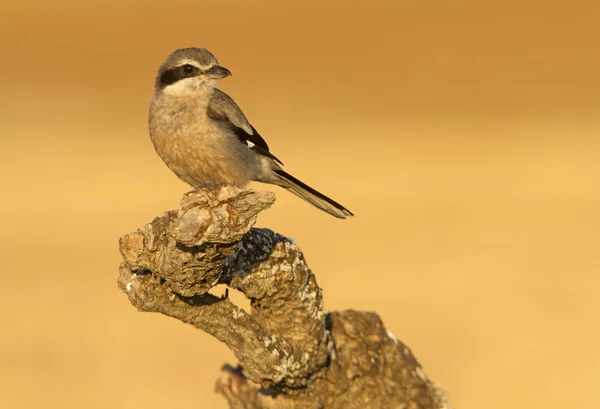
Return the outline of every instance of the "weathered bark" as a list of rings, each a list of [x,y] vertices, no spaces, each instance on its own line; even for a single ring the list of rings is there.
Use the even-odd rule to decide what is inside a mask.
[[[226,398],[231,408],[249,409],[268,408],[359,408],[363,409],[408,408],[449,408],[444,392],[428,379],[409,349],[388,332],[376,313],[352,311],[324,313],[322,293],[299,248],[290,240],[267,229],[251,229],[259,212],[269,207],[274,201],[274,194],[227,187],[217,192],[203,190],[189,194],[182,201],[182,209],[167,212],[142,228],[121,238],[120,247],[124,260],[120,269],[119,286],[128,296],[132,304],[142,311],[159,312],[195,326],[222,341],[234,352],[240,363],[238,367],[224,366],[215,389]],[[252,302],[249,314],[226,298],[213,295],[207,292],[217,284],[225,284],[244,293]]]

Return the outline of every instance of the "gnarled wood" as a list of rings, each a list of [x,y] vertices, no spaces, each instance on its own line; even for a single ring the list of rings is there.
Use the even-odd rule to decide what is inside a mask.
[[[142,228],[121,238],[120,247],[124,260],[120,268],[119,286],[139,310],[162,313],[199,328],[226,343],[240,361],[238,367],[224,366],[215,389],[226,398],[231,408],[249,409],[352,408],[419,408],[426,409],[449,408],[443,391],[428,379],[408,348],[387,331],[377,314],[354,311],[324,313],[322,293],[299,248],[290,240],[267,229],[252,229],[258,213],[274,203],[274,196],[269,193],[226,187],[217,192],[203,191],[191,193],[184,198],[180,209],[167,212]],[[207,292],[220,282],[240,291],[251,300],[251,310],[248,314],[225,297],[217,297]]]

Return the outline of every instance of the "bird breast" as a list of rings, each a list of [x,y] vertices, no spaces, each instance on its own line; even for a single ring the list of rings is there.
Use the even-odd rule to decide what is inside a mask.
[[[170,96],[162,95],[154,98],[150,106],[149,125],[150,134],[155,150],[171,170],[182,180],[195,188],[207,187],[208,188],[226,185],[244,186],[251,180],[255,179],[259,171],[259,163],[251,150],[241,143],[232,132],[220,126],[206,115],[208,103],[208,98],[184,96]]]

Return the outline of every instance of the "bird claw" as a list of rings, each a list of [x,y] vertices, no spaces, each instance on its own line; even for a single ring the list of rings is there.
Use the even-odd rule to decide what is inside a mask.
[[[200,193],[206,196],[210,191],[208,188],[202,187],[204,188],[200,188],[194,189],[185,193],[183,197],[185,198],[189,198],[191,196],[195,194],[199,194]]]
[[[235,224],[239,218],[239,210],[235,208],[230,207],[228,210],[229,210],[229,220],[231,224]]]

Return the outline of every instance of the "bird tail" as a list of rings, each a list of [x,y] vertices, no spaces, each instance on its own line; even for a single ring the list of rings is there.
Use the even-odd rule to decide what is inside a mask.
[[[288,173],[280,169],[277,169],[273,171],[277,176],[275,183],[280,186],[286,189],[318,208],[338,218],[344,219],[349,216],[353,216],[353,213],[338,203],[305,184]]]

